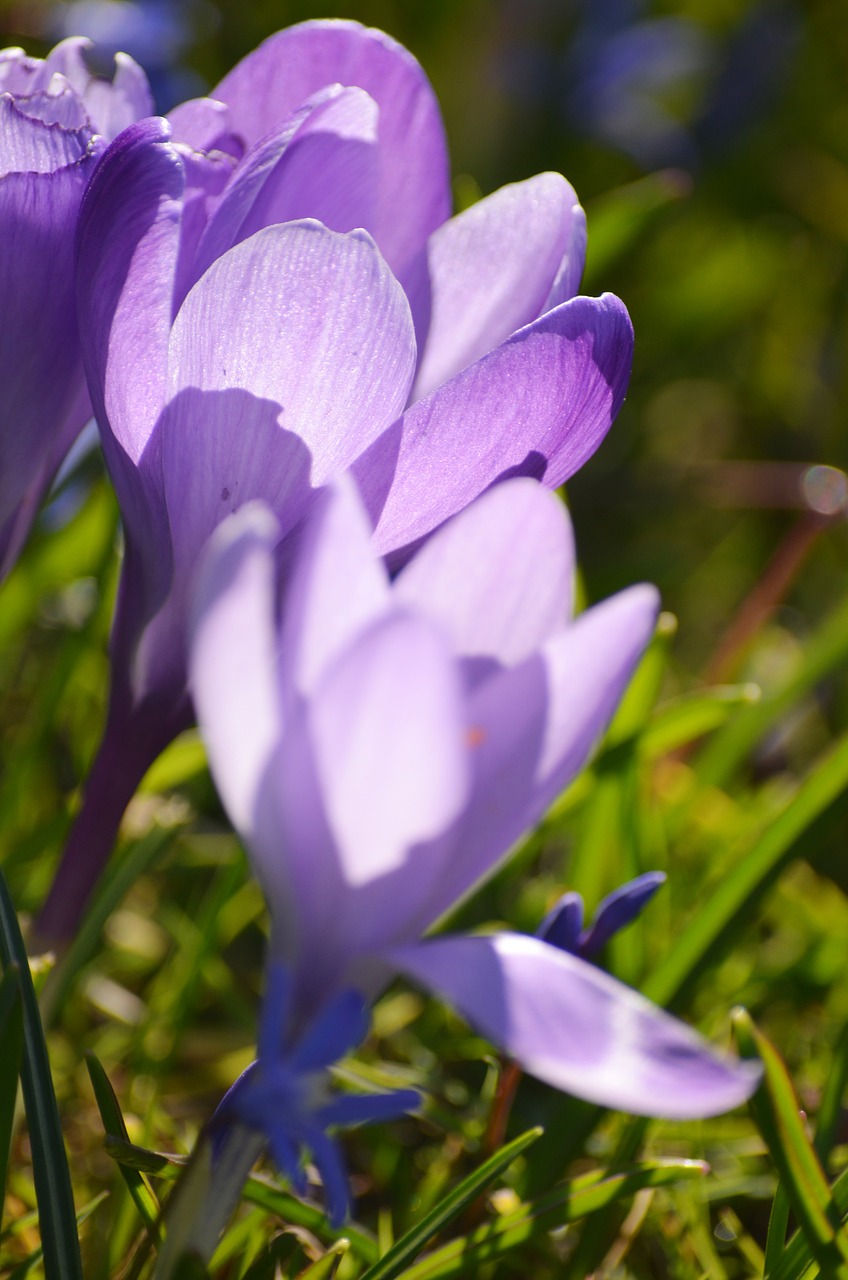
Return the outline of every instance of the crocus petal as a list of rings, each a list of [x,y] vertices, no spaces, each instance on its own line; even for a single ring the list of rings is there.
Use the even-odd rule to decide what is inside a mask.
[[[0,270],[0,307],[3,317],[3,342],[0,348],[0,384],[3,394],[0,422],[0,526],[6,526],[9,541],[21,541],[11,528],[21,518],[25,527],[30,521],[19,509],[33,484],[40,494],[52,474],[56,438],[61,435],[66,446],[89,417],[78,353],[74,278],[73,229],[82,197],[97,160],[88,129],[73,133],[58,125],[46,126],[20,115],[10,98],[0,96],[0,155],[6,168],[14,152],[25,172],[7,172],[0,182],[0,242],[4,245]]]
[[[570,522],[561,502],[530,479],[517,479],[492,488],[434,534],[399,574],[393,587],[396,598],[437,619],[445,627],[456,653],[473,660],[482,673],[495,662],[510,667],[530,656],[550,635],[563,627],[570,614],[573,592],[574,554]]]
[[[436,858],[419,859],[417,845],[454,823],[467,798],[467,769],[462,739],[461,691],[455,665],[440,633],[425,621],[399,613],[376,622],[333,664],[308,702],[289,705],[279,756],[265,778],[257,806],[257,837],[251,845],[254,865],[265,889],[272,915],[271,953],[290,965],[296,974],[296,1018],[303,1018],[343,984],[352,957],[417,935],[408,931],[409,916],[420,897],[435,893],[443,868]]]
[[[503,188],[437,228],[403,281],[410,300],[421,358],[410,399],[416,400],[426,395],[543,313],[555,282],[582,267],[581,251],[585,222],[573,188],[559,174],[547,173]]]
[[[414,618],[400,614],[375,624],[334,664],[310,702],[309,721],[317,769],[330,826],[334,834],[343,876],[353,890],[391,872],[406,861],[410,849],[419,841],[435,836],[455,819],[467,795],[463,752],[461,698],[454,662],[438,632]]]
[[[492,871],[517,840],[537,822],[557,796],[584,765],[610,719],[654,628],[659,601],[653,588],[638,585],[581,614],[572,625],[547,642],[539,654],[481,684],[470,701],[467,733],[473,771],[472,796],[461,823],[451,835],[455,853],[447,863],[433,899],[420,907],[419,926],[422,930]]]
[[[84,37],[70,37],[57,44],[44,61],[45,74],[61,73],[69,82],[83,103],[97,132],[110,142],[125,128],[142,118],[154,115],[154,103],[147,79],[141,67],[127,54],[119,52],[114,57],[114,73],[111,79],[93,73],[87,64],[86,53],[94,48],[92,42]]]
[[[84,162],[90,155],[91,129],[79,127],[77,111],[75,121],[62,118],[61,105],[65,97],[45,96],[27,101],[18,101],[5,94],[0,97],[0,177],[37,175],[51,175]],[[61,112],[58,118],[52,108]],[[44,114],[50,108],[50,118]]]
[[[167,118],[171,126],[175,142],[182,142],[199,151],[223,150],[239,159],[244,151],[243,145],[231,131],[229,108],[223,103],[211,98],[197,98],[180,104],[169,112]]]
[[[298,25],[274,34],[236,66],[211,94],[229,105],[233,122],[249,147],[279,127],[292,112],[320,89],[335,83],[360,87],[374,98],[380,109],[380,162],[378,216],[374,234],[382,252],[395,272],[403,270],[434,229],[450,215],[450,197],[446,144],[437,100],[420,66],[408,51],[384,33],[348,21],[322,20]]]
[[[382,554],[404,546],[425,535],[495,481],[510,473],[531,474],[553,488],[567,480],[593,454],[619,409],[629,378],[633,340],[627,309],[611,294],[598,299],[578,298],[564,304],[528,326],[409,410],[356,464],[354,471],[376,525],[375,542]]]
[[[741,1104],[756,1088],[760,1074],[758,1066],[717,1054],[691,1029],[591,964],[534,938],[510,934],[438,939],[393,951],[389,959],[409,977],[447,998],[479,1031],[541,1080],[592,1102],[636,1114],[682,1119],[720,1114]]]
[[[217,206],[200,245],[194,268],[195,280],[225,251],[267,225],[310,217],[339,232],[362,228],[373,231],[377,189],[377,106],[363,90],[330,86],[292,117],[283,129],[258,143],[241,163]]]
[[[213,535],[199,570],[190,623],[190,681],[196,713],[218,790],[235,827],[249,843],[252,836],[258,787],[282,732],[280,700],[277,685],[277,640],[275,600],[276,567],[273,553],[280,533],[272,513],[258,504],[248,504]]]
[[[173,288],[179,246],[181,202],[185,184],[183,164],[169,140],[169,128],[164,120],[148,119],[126,129],[107,150],[87,192],[80,219],[78,265],[80,312],[87,318],[83,336],[83,353],[95,410],[125,517],[135,501],[135,475],[127,485],[122,485],[123,453],[135,464],[140,459],[164,404],[168,345],[172,316]]]
[[[580,953],[588,957],[598,953],[619,930],[634,921],[667,878],[663,872],[648,872],[621,886],[602,900],[598,907],[591,926],[585,930],[580,940]]]
[[[582,897],[577,891],[570,891],[565,893],[543,919],[536,931],[536,936],[551,945],[574,954],[579,953],[581,934],[583,930],[584,906]]]
[[[177,562],[188,572],[205,538],[226,514],[254,496],[264,498],[274,509],[286,533],[303,515],[312,490],[340,470],[393,419],[405,398],[414,366],[414,341],[406,297],[365,233],[338,235],[314,222],[268,227],[219,258],[188,295],[173,324],[169,356],[168,410],[160,425],[165,490]]]
[[[292,575],[287,588],[281,640],[282,667],[286,684],[302,695],[309,695],[332,660],[366,628],[388,610],[391,598],[386,570],[370,549],[371,528],[350,478],[343,475],[318,496],[298,545]]]

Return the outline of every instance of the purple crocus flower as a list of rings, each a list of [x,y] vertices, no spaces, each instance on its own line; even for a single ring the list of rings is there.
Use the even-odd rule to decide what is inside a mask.
[[[550,944],[586,959],[595,959],[616,933],[636,919],[666,879],[665,873],[657,871],[645,873],[622,885],[605,897],[598,906],[591,924],[584,928],[584,904],[582,896],[576,890],[564,893],[538,926],[537,935]]]
[[[617,298],[571,298],[582,269],[584,221],[570,185],[551,174],[506,189],[448,222],[449,189],[442,127],[433,93],[415,59],[389,38],[353,23],[319,22],[281,32],[234,69],[210,99],[187,104],[172,113],[172,124],[150,119],[125,130],[103,158],[84,203],[78,253],[84,355],[94,407],[124,520],[126,552],[112,641],[113,683],[104,739],[40,927],[46,937],[68,936],[113,842],[121,815],[144,771],[179,730],[191,723],[184,655],[185,599],[199,550],[219,520],[253,497],[269,502],[286,537],[299,526],[317,489],[346,468],[355,473],[375,528],[375,547],[395,560],[504,474],[529,472],[553,488],[574,473],[599,445],[624,396],[631,362],[633,329]]]
[[[82,196],[106,140],[152,108],[144,74],[132,60],[119,54],[111,82],[92,74],[86,64],[87,41],[72,38],[57,45],[45,59],[30,58],[18,47],[0,51],[0,313],[3,319],[0,365],[3,405],[0,415],[0,578],[14,565],[45,492],[66,451],[91,414],[79,351],[74,280],[74,237]]]
[[[422,939],[422,934],[488,875],[582,766],[607,723],[654,628],[658,597],[651,586],[636,586],[570,620],[572,549],[567,516],[555,497],[525,478],[498,485],[439,530],[391,583],[370,542],[370,523],[350,483],[333,485],[316,501],[305,526],[291,584],[278,621],[278,523],[266,508],[252,503],[215,532],[200,574],[192,630],[190,667],[195,704],[219,794],[249,853],[270,907],[269,983],[259,1062],[233,1087],[217,1120],[265,1133],[282,1168],[292,1173],[299,1143],[309,1145],[324,1175],[336,1217],[344,1206],[337,1154],[328,1148],[323,1125],[367,1118],[411,1105],[409,1096],[332,1100],[325,1073],[335,1051],[346,1051],[362,1034],[362,1006],[397,972],[446,997],[478,1030],[541,1080],[595,1102],[641,1114],[688,1118],[718,1113],[740,1103],[756,1086],[756,1070],[713,1053],[691,1030],[580,957],[541,939],[508,933]]]

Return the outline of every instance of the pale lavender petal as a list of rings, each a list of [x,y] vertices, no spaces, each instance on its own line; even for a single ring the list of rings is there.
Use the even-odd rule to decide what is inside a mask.
[[[143,118],[153,115],[154,105],[148,81],[142,69],[129,55],[120,52],[115,55],[114,75],[109,79],[91,72],[85,54],[95,48],[86,37],[69,37],[58,44],[45,59],[43,71],[47,74],[59,73],[65,77],[84,104],[89,117],[97,132],[110,142],[125,128]]]
[[[263,497],[274,509],[286,533],[303,517],[312,491],[341,470],[392,421],[405,399],[414,366],[414,338],[405,296],[367,236],[334,234],[315,222],[267,227],[220,258],[189,293],[173,324],[169,356],[168,410],[159,429],[167,503],[178,561],[188,569],[202,542],[225,515],[253,497]]]
[[[463,758],[460,690],[455,668],[442,638],[424,622],[401,614],[378,621],[334,663],[308,704],[289,700],[280,754],[266,776],[257,807],[257,835],[249,850],[270,905],[272,952],[295,970],[297,1010],[302,1017],[346,983],[353,958],[416,936],[415,907],[420,896],[434,893],[444,867],[438,857],[420,858],[420,840],[453,823],[467,796],[467,768]]]
[[[92,152],[91,143],[92,133],[89,127],[65,119],[62,104],[65,98],[45,95],[19,102],[5,94],[0,97],[0,178],[16,173],[22,177],[33,175],[51,175],[90,161]]]
[[[328,670],[309,707],[310,732],[329,825],[334,834],[343,877],[352,890],[380,878],[404,864],[414,844],[436,836],[454,821],[466,798],[466,771],[462,733],[463,718],[460,686],[453,658],[439,632],[417,619],[400,614],[376,623]]]
[[[292,575],[287,587],[281,646],[285,684],[306,696],[312,691],[330,662],[366,628],[388,611],[392,600],[386,570],[370,548],[371,529],[349,476],[342,476],[318,496],[298,545]]]
[[[410,53],[386,34],[346,20],[320,20],[291,27],[275,34],[244,59],[212,92],[213,97],[229,104],[234,125],[249,147],[279,127],[295,109],[328,84],[359,86],[374,98],[380,109],[380,163],[378,213],[375,240],[394,271],[403,270],[433,230],[449,216],[451,204],[446,145],[438,104],[423,70]]]
[[[574,245],[585,222],[573,188],[557,173],[545,173],[524,182],[506,186],[439,227],[402,281],[409,296],[421,357],[410,399],[416,400],[428,394],[550,308],[546,303],[566,261],[569,265],[580,254]]]
[[[196,279],[225,251],[267,225],[312,217],[335,231],[373,230],[377,192],[377,106],[363,90],[330,86],[297,112],[279,132],[264,139],[245,156],[215,211],[199,249],[194,271]]]
[[[167,117],[172,129],[174,141],[183,143],[198,151],[222,150],[240,159],[244,152],[244,146],[232,132],[229,108],[223,103],[211,98],[198,98],[182,103],[170,111]]]
[[[28,56],[21,47],[11,47],[0,50],[0,92],[16,95],[29,94],[39,87],[40,70],[43,64],[41,60]]]
[[[589,963],[534,938],[511,934],[493,936],[442,938],[393,951],[388,958],[410,978],[446,997],[479,1031],[539,1079],[588,1101],[627,1112],[673,1119],[685,1119],[720,1114],[742,1104],[758,1086],[760,1066],[718,1053],[690,1028]]]
[[[607,725],[627,685],[641,653],[653,633],[659,604],[653,587],[636,586],[589,610],[521,665],[504,671],[479,687],[469,703],[467,736],[473,771],[472,795],[464,817],[450,837],[455,850],[433,899],[423,905],[419,921],[422,930],[495,869],[517,840],[534,826],[553,801],[583,767]]]
[[[525,660],[550,636],[565,625],[572,609],[574,553],[570,522],[562,502],[530,479],[517,479],[492,488],[434,534],[418,551],[395,580],[395,597],[436,619],[446,630],[456,653],[476,660],[477,679],[495,664],[510,666]]]
[[[181,143],[176,143],[175,148],[183,164],[186,183],[182,206],[179,255],[174,280],[172,311],[176,313],[190,289],[202,273],[198,271],[197,262],[199,247],[215,209],[232,179],[238,161],[229,153],[218,150],[208,152],[195,150]]]
[[[555,280],[543,308],[544,313],[576,296],[579,292],[585,264],[587,241],[586,216],[575,195],[575,202],[570,211],[568,242]]]
[[[382,554],[406,546],[431,531],[495,481],[509,474],[530,474],[552,489],[565,481],[589,458],[604,437],[623,399],[629,377],[633,342],[632,327],[622,302],[607,293],[598,299],[576,298],[542,317],[411,408],[355,465],[354,471],[376,526],[375,542]]]
[[[277,680],[278,638],[276,623],[276,566],[274,553],[280,530],[270,511],[259,504],[248,504],[216,530],[207,547],[197,575],[189,627],[190,688],[216,786],[234,826],[249,845],[252,838],[259,786],[282,734],[281,705]]]

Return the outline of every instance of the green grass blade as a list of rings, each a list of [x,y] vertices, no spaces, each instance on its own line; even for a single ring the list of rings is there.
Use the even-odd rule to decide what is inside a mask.
[[[772,1273],[767,1272],[768,1280],[799,1280],[811,1270],[818,1271],[806,1238],[802,1230],[797,1230],[787,1244]],[[848,1168],[836,1180],[830,1189],[834,1206],[842,1221],[844,1227],[848,1221]]]
[[[743,920],[752,918],[753,904],[768,888],[791,859],[796,842],[807,829],[848,787],[848,735],[819,761],[781,812],[773,819],[748,853],[734,866],[694,917],[644,987],[646,996],[662,1005],[673,1005],[725,942],[735,937],[737,927]]]
[[[759,685],[749,684],[717,686],[684,694],[659,708],[641,736],[640,752],[651,759],[678,750],[719,729],[742,709],[756,704],[761,697]]]
[[[819,632],[806,642],[802,664],[781,687],[763,697],[759,703],[743,712],[712,738],[699,757],[696,768],[701,783],[706,786],[724,786],[773,724],[794,706],[830,672],[843,665],[848,657],[848,600],[841,602],[824,623]]]
[[[298,1280],[333,1280],[337,1272],[343,1258],[350,1248],[350,1243],[346,1238],[342,1238],[334,1244],[332,1248],[319,1259],[299,1274]]]
[[[481,1193],[506,1170],[513,1160],[541,1136],[542,1130],[534,1127],[501,1149],[450,1192],[448,1196],[409,1231],[363,1276],[360,1280],[390,1280],[400,1275],[421,1251],[430,1239],[478,1198]]]
[[[846,1024],[838,1040],[822,1096],[817,1119],[814,1145],[821,1162],[826,1166],[827,1160],[835,1141],[839,1123],[845,1087],[848,1080],[848,1024]]]
[[[106,1073],[96,1056],[90,1050],[86,1055],[86,1064],[97,1104],[107,1137],[117,1138],[128,1144],[129,1137],[117,1098]],[[123,1163],[119,1163],[120,1171],[134,1204],[147,1230],[156,1243],[159,1239],[158,1221],[159,1215],[159,1205],[141,1172]]]
[[[22,1280],[36,1264],[40,1263],[44,1256],[44,1246],[39,1246],[32,1254],[16,1267],[10,1275],[4,1276],[4,1280]],[[80,1227],[108,1197],[108,1191],[102,1191],[76,1215],[76,1227]]]
[[[57,1104],[53,1088],[45,1039],[22,936],[4,878],[0,871],[0,956],[5,970],[14,964],[18,966],[23,1014],[24,1042],[21,1076],[30,1140],[46,1280],[83,1280],[72,1190]]]
[[[745,1056],[759,1056],[764,1066],[764,1080],[750,1103],[752,1113],[779,1172],[790,1202],[816,1260],[834,1280],[848,1280],[848,1239],[841,1229],[830,1187],[812,1144],[807,1137],[792,1084],[781,1059],[766,1037],[755,1027],[746,1011],[738,1009],[732,1018],[740,1049]]]
[[[510,1214],[467,1235],[450,1241],[402,1273],[401,1280],[443,1280],[477,1273],[476,1269],[499,1258],[538,1234],[584,1218],[648,1187],[658,1187],[705,1175],[709,1167],[701,1161],[659,1161],[607,1176],[602,1171],[573,1180]]]
[[[785,1252],[787,1231],[790,1211],[790,1202],[783,1183],[779,1182],[777,1187],[769,1219],[764,1260],[764,1276],[770,1280]]]
[[[21,998],[19,969],[17,965],[12,965],[7,968],[0,983],[0,1044],[2,1048],[0,1055],[0,1222],[2,1215],[17,1094],[17,1088],[23,1049],[23,1014]]]

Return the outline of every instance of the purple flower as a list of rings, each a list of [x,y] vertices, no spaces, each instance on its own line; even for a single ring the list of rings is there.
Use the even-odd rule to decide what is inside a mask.
[[[336,484],[316,500],[305,527],[289,590],[278,622],[278,523],[257,503],[236,514],[214,535],[199,577],[191,645],[192,690],[217,788],[263,886],[271,915],[269,992],[258,1065],[229,1094],[224,1113],[267,1134],[286,1171],[300,1142],[328,1163],[315,1131],[345,1115],[326,1111],[327,1097],[311,1073],[328,1065],[332,1053],[308,1054],[311,1032],[339,1004],[371,999],[395,972],[443,995],[488,1038],[543,1081],[590,1100],[627,1111],[671,1117],[705,1116],[736,1106],[755,1088],[756,1071],[713,1053],[692,1031],[587,961],[539,938],[509,934],[421,939],[424,933],[489,874],[583,765],[614,710],[656,622],[655,589],[637,585],[570,621],[572,550],[567,517],[557,499],[527,479],[495,487],[438,531],[392,582],[370,544],[370,524],[350,484]],[[339,1207],[337,1168],[329,1161],[333,1204]],[[292,1077],[305,1053],[309,1085]],[[343,1031],[344,1050],[357,1038]]]
[[[318,487],[350,468],[366,498],[377,550],[399,562],[410,548],[500,477],[527,472],[556,487],[574,473],[598,446],[622,401],[630,370],[633,330],[617,298],[571,298],[583,268],[584,220],[570,185],[552,173],[509,187],[451,221],[445,144],[437,104],[418,63],[390,38],[349,22],[317,22],[278,33],[235,69],[209,99],[183,105],[165,122],[148,120],[125,131],[105,155],[85,200],[79,240],[80,303],[86,368],[107,461],[123,511],[126,552],[112,643],[113,685],[104,740],[40,927],[47,936],[67,936],[108,853],[124,808],[147,766],[191,718],[184,659],[185,600],[200,548],[219,521],[251,498],[270,504],[286,537],[298,528]]]
[[[17,47],[0,51],[0,312],[3,318],[0,369],[4,403],[0,419],[0,578],[15,562],[46,490],[62,458],[91,413],[85,386],[78,341],[74,284],[74,237],[82,196],[106,140],[151,109],[145,76],[133,61],[120,54],[112,81],[93,76],[85,64],[86,40],[64,40],[43,60],[28,57]]]
[[[601,901],[590,926],[584,928],[584,903],[581,895],[573,890],[565,893],[546,916],[537,930],[537,935],[550,944],[586,959],[594,959],[617,932],[636,919],[666,879],[663,872],[647,872],[619,887]]]

